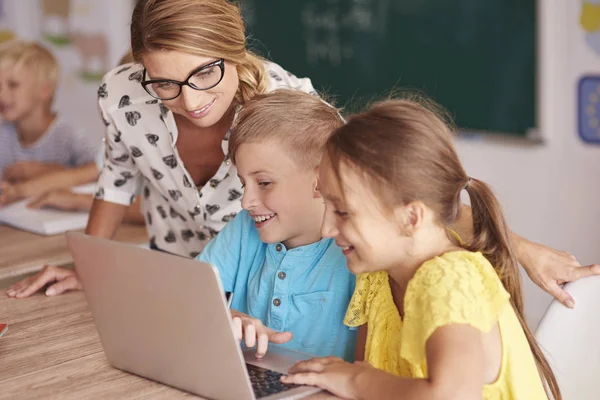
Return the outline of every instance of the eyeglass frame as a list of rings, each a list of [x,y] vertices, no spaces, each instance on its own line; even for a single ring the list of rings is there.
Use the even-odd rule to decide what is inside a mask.
[[[159,100],[166,101],[172,100],[176,98],[181,94],[183,86],[188,86],[195,90],[203,91],[211,89],[217,86],[223,79],[225,71],[224,59],[222,58],[197,68],[192,71],[185,81],[180,81],[169,79],[157,79],[143,80],[140,82],[145,91],[154,98]],[[215,84],[206,88],[200,88],[189,82],[191,78],[202,70],[210,68],[216,66],[218,66],[221,71],[221,76]],[[176,84],[179,88],[177,95],[169,98],[164,98],[158,97],[146,87],[155,83],[171,83]],[[147,71],[144,67],[143,76],[145,78]]]

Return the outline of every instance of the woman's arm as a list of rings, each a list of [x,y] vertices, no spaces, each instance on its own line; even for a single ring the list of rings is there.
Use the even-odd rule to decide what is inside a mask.
[[[21,183],[40,176],[50,173],[66,170],[67,167],[57,164],[49,163],[45,163],[37,161],[20,161],[5,168],[2,179],[11,183]]]
[[[600,274],[600,265],[581,266],[574,256],[568,253],[556,250],[528,240],[516,234],[511,232],[511,239],[518,260],[534,283],[568,307],[574,307],[574,298],[560,287],[565,283],[583,278]],[[471,210],[470,206],[462,205],[460,219],[450,228],[457,232],[463,241],[470,242],[473,234],[473,223]]]
[[[89,212],[92,207],[94,199],[93,195],[81,193],[75,193],[67,189],[56,189],[39,196],[29,203],[27,207],[38,209],[48,207],[68,211],[82,211]],[[137,198],[126,210],[123,221],[128,223],[141,224],[145,223],[144,217],[141,211],[141,201]]]
[[[72,208],[82,210],[91,207],[86,233],[93,236],[112,238],[116,230],[126,215],[135,220],[143,222],[143,217],[139,211],[139,202],[133,202],[132,207],[93,199],[90,194],[78,194],[69,192],[69,201]],[[46,295],[51,296],[58,295],[71,290],[81,290],[81,284],[75,270],[55,267],[50,265],[44,267],[41,271],[14,284],[7,291],[8,297],[24,298],[33,294],[47,285],[52,284],[46,290]],[[40,199],[29,206],[41,207],[46,199]],[[64,198],[58,202],[67,201]],[[130,207],[135,209],[129,211]]]
[[[124,219],[128,206],[96,199],[94,199],[91,209],[85,233],[89,235],[105,238],[112,239],[118,227]]]
[[[130,206],[126,210],[123,221],[129,223],[137,224],[141,224],[141,225],[145,224],[145,219],[141,210],[141,201],[139,195]]]
[[[25,198],[38,196],[55,189],[67,188],[95,181],[98,176],[98,170],[95,164],[91,163],[84,166],[66,169],[52,171],[23,182],[12,184],[5,182],[2,183],[2,198],[0,198],[0,204],[8,204]]]

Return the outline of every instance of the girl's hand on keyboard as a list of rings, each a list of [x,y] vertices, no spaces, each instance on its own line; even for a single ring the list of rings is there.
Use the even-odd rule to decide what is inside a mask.
[[[247,347],[251,348],[257,346],[256,357],[261,358],[266,354],[269,342],[277,344],[285,343],[292,339],[293,334],[290,332],[279,332],[265,326],[260,320],[235,310],[230,310],[232,317],[232,325],[235,336],[239,343],[243,339]]]
[[[318,387],[344,399],[355,399],[359,398],[357,387],[357,378],[372,374],[373,372],[385,374],[385,372],[377,370],[368,363],[357,361],[353,363],[346,362],[340,358],[331,356],[332,357],[321,357],[295,363],[289,370],[289,375],[281,377],[281,381],[286,384],[310,385]]]

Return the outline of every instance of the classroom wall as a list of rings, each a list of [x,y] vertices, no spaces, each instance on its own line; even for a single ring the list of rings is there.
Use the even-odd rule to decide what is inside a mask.
[[[510,227],[516,232],[528,238],[576,255],[581,264],[600,263],[600,145],[585,144],[578,136],[576,114],[578,81],[582,74],[600,74],[600,54],[595,53],[579,22],[583,0],[542,0],[540,9],[541,67],[538,87],[540,100],[540,133],[544,143],[540,145],[529,145],[522,142],[458,139],[457,144],[459,153],[468,171],[472,176],[485,180],[493,186],[504,208]],[[536,327],[551,299],[527,279],[525,285],[526,315],[531,327]],[[587,0],[599,4],[599,0]]]

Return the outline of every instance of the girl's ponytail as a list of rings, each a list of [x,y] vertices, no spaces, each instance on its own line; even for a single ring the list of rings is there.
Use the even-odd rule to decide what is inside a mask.
[[[510,300],[528,341],[539,370],[551,393],[554,400],[561,400],[561,396],[558,384],[550,366],[531,331],[525,321],[521,280],[517,260],[512,247],[509,232],[498,201],[489,186],[483,182],[469,177],[463,188],[468,192],[471,203],[473,226],[473,236],[470,244],[465,246],[469,251],[481,251],[494,267],[503,285],[510,295]]]

